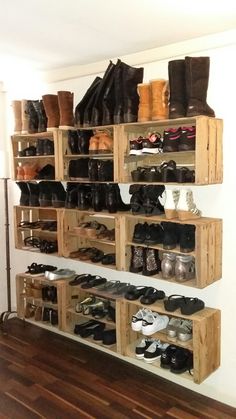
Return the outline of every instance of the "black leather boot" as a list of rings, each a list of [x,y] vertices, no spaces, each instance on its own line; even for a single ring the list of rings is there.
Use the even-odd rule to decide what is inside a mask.
[[[89,146],[90,138],[94,135],[92,130],[77,130],[78,136],[78,143],[79,153],[81,154],[85,154],[85,155],[89,154]]]
[[[104,182],[105,181],[113,181],[113,161],[111,160],[97,160],[97,165],[98,181]]]
[[[125,204],[122,199],[120,193],[120,189],[118,184],[110,184],[106,185],[106,207],[109,213],[115,213],[118,211],[129,211],[131,207],[130,204]]]
[[[82,179],[88,179],[88,165],[89,159],[87,158],[82,158],[80,159],[74,160],[70,160],[68,170],[68,175],[71,180]]]
[[[186,96],[185,73],[185,61],[182,59],[176,60],[169,61],[168,66],[169,83],[170,89],[170,97],[169,114],[169,118],[172,119],[177,118],[181,118],[186,116],[186,112],[187,102]]]
[[[112,125],[114,122],[115,99],[115,76],[117,67],[119,66],[121,61],[118,59],[116,64],[114,67],[108,82],[107,83],[104,91],[102,105],[102,125]]]
[[[54,155],[54,142],[52,140],[48,139],[44,139],[43,142],[44,140],[43,147],[43,155]]]
[[[55,178],[55,167],[50,164],[46,164],[42,169],[40,169],[36,177],[34,178],[37,179],[54,180]]]
[[[64,188],[61,182],[54,182],[51,184],[52,196],[52,206],[55,208],[65,207],[66,193]]]
[[[82,127],[84,122],[84,115],[85,109],[91,97],[102,79],[100,77],[96,77],[89,88],[88,89],[82,99],[77,105],[75,109],[75,122],[77,125]]]
[[[131,210],[133,214],[145,214],[145,209],[143,205],[144,199],[144,193],[143,195],[144,187],[142,186],[138,186],[140,185],[132,184],[129,189],[129,193],[131,194],[130,204],[131,206]]]
[[[93,127],[94,126],[102,125],[103,117],[103,105],[102,107],[104,94],[105,93],[107,85],[112,77],[115,67],[115,66],[110,60],[110,62],[100,83],[96,93],[96,97],[93,106],[91,123]]]
[[[196,228],[195,225],[190,225],[184,224],[186,225],[181,225],[179,226],[180,236],[179,240],[180,246],[180,251],[184,253],[186,253],[194,251],[195,247],[195,232]]]
[[[138,68],[132,67],[122,62],[122,86],[124,94],[124,122],[130,123],[135,122],[139,119],[138,118],[139,96],[137,92],[137,85],[143,81],[143,76],[144,68]]]
[[[36,110],[38,121],[38,132],[46,132],[47,130],[47,118],[42,100],[34,100],[32,102],[35,112]]]
[[[39,182],[39,201],[40,207],[51,207],[52,205],[52,182],[42,181],[43,182]]]
[[[98,82],[94,90],[87,103],[84,111],[83,122],[83,127],[88,127],[92,126],[92,114],[93,108],[96,98],[97,93],[99,89],[100,84],[102,81],[102,79],[100,79],[99,84]]]
[[[33,104],[31,100],[28,100],[27,103],[26,111],[29,117],[29,126],[28,130],[29,134],[33,134],[38,132],[38,128],[39,122],[37,113],[34,108]]]
[[[144,197],[143,202],[143,206],[145,210],[146,215],[149,216],[156,215],[160,215],[164,213],[164,208],[161,204],[159,200],[159,198],[162,194],[165,189],[165,187],[161,185],[146,185],[143,189],[143,195]]]
[[[42,139],[37,139],[36,146],[36,155],[39,156],[43,156],[44,154],[44,141],[46,140]]]
[[[162,226],[164,230],[163,244],[163,248],[166,250],[170,250],[175,249],[179,241],[179,225],[175,223],[169,222],[162,222]]]
[[[131,246],[131,257],[129,271],[134,273],[138,273],[143,271],[144,265],[144,256],[145,248],[144,248],[140,246]]]
[[[21,194],[20,198],[19,205],[24,206],[29,206],[29,198],[30,194],[28,186],[26,182],[16,182],[17,186],[20,188]]]
[[[90,159],[88,163],[88,172],[89,180],[92,181],[98,181],[98,160],[96,159]]]
[[[71,209],[76,208],[78,205],[78,184],[76,183],[71,182],[67,182],[66,193],[65,207]]]
[[[39,194],[40,190],[39,189],[39,183],[27,182],[27,186],[29,191],[29,206],[36,207],[40,206],[39,198]]]
[[[92,209],[93,207],[94,211],[99,212],[106,208],[105,193],[106,195],[105,189],[106,185],[96,184],[94,185],[92,185]]]
[[[78,202],[77,205],[79,210],[87,210],[91,208],[92,206],[92,198],[91,185],[83,184],[81,184],[78,186],[78,190],[77,194],[78,198]]]
[[[157,274],[161,271],[161,262],[159,258],[159,254],[158,250],[150,248],[146,248],[145,250],[144,259],[143,275],[150,276]]]
[[[68,133],[68,144],[71,154],[80,154],[79,147],[79,141],[78,134],[77,130],[70,130],[69,128]]]
[[[121,60],[118,60],[114,72],[114,88],[115,104],[114,109],[113,120],[114,124],[119,124],[124,122],[124,93],[122,85],[122,64]]]

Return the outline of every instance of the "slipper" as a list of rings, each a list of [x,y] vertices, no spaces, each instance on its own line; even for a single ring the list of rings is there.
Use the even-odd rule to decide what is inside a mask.
[[[94,287],[94,286],[102,284],[106,282],[107,281],[106,278],[105,278],[98,276],[91,276],[91,278],[86,282],[81,285],[81,288],[86,289],[88,289]]]
[[[205,305],[205,303],[201,300],[197,298],[190,298],[186,297],[181,305],[180,309],[182,314],[189,315],[194,314],[194,313],[203,309],[204,309]]]
[[[166,310],[172,312],[176,310],[181,307],[185,300],[185,297],[181,295],[178,295],[174,294],[170,296],[169,296],[167,300],[164,300],[164,306]]]
[[[144,294],[147,288],[148,287],[141,286],[137,286],[131,285],[126,292],[124,296],[126,299],[131,300],[135,300],[137,299]]]
[[[92,276],[91,274],[79,274],[81,275],[77,275],[74,279],[69,282],[69,285],[73,286],[78,285],[89,280]]]
[[[143,295],[140,300],[141,303],[147,305],[153,304],[156,301],[160,299],[164,299],[165,298],[165,294],[163,291],[159,290],[156,289],[152,287],[148,287]]]

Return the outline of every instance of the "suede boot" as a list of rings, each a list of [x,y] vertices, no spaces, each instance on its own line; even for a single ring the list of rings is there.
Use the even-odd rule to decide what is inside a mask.
[[[43,132],[47,131],[47,119],[45,111],[42,100],[34,100],[32,102],[34,109],[37,114],[38,122],[38,132]]]
[[[124,94],[124,122],[128,123],[137,122],[138,118],[139,97],[137,91],[137,87],[139,83],[142,83],[143,79],[143,74],[144,68],[138,68],[132,67],[122,62],[122,86]]]
[[[58,100],[60,115],[60,119],[59,128],[64,129],[70,128],[74,126],[73,105],[73,100],[74,94],[68,91],[58,91]]]
[[[84,115],[85,109],[90,99],[93,95],[94,92],[102,79],[100,77],[96,77],[89,88],[88,89],[82,99],[77,105],[75,109],[75,124],[81,127],[83,126],[84,120]]]
[[[210,63],[210,57],[185,57],[185,73],[186,81],[187,103],[187,111],[186,116],[191,117],[199,115],[203,115],[211,117],[215,117],[215,111],[206,103],[209,77]]]
[[[168,105],[169,89],[168,82],[165,80],[157,79],[159,80],[151,80],[150,82],[151,86],[152,102],[152,120],[157,120],[168,119],[169,113]]]
[[[16,100],[12,101],[12,106],[14,118],[14,134],[17,135],[21,134],[22,130],[22,126],[21,111],[21,101],[19,100]]]
[[[47,118],[47,131],[53,131],[54,129],[59,127],[60,118],[58,100],[58,96],[53,94],[48,94],[42,96],[43,103]]]
[[[151,90],[151,88],[150,83],[141,83],[137,86],[139,97],[138,120],[140,122],[144,122],[151,121],[152,111]]]
[[[186,115],[187,100],[186,96],[185,73],[185,61],[182,59],[178,60],[169,61],[168,66],[169,83],[170,89],[169,118],[172,119],[185,117]]]

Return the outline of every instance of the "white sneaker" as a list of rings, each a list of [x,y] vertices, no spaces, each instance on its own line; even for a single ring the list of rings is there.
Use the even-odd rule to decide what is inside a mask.
[[[186,220],[200,218],[201,216],[201,211],[199,210],[194,202],[192,190],[188,189],[181,189],[179,199],[177,205],[177,211],[179,219],[183,221]]]
[[[132,316],[132,320],[131,325],[132,330],[137,331],[141,331],[142,329],[142,322],[144,318],[144,317],[151,311],[145,308],[141,308],[136,314]]]
[[[167,344],[163,344],[159,341],[161,340],[155,340],[148,348],[145,352],[144,355],[144,361],[148,363],[151,363],[155,361],[160,357],[162,353],[169,345]]]
[[[167,325],[169,321],[169,317],[164,315],[159,315],[158,313],[152,312],[151,311],[143,318],[141,330],[143,334],[143,335],[148,336],[161,330],[165,328],[166,328]]]
[[[143,358],[145,352],[149,347],[155,340],[156,339],[150,338],[142,338],[140,342],[137,345],[135,349],[135,354],[137,358]]]

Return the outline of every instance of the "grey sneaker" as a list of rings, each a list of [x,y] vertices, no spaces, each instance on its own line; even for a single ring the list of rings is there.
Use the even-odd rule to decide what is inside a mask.
[[[190,320],[184,319],[186,320],[182,320],[181,325],[178,327],[177,332],[177,336],[178,340],[185,342],[191,339],[192,337],[192,321]]]

